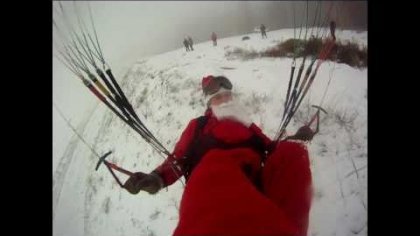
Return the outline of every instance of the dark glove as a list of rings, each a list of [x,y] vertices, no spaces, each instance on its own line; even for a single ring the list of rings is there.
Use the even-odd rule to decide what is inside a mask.
[[[139,172],[135,172],[124,184],[124,188],[129,192],[132,194],[136,194],[141,190],[145,191],[151,194],[154,194],[158,192],[163,186],[163,181],[160,176],[156,173],[144,174],[146,173]]]
[[[288,138],[291,139],[296,139],[305,141],[309,141],[312,140],[312,139],[315,134],[309,126],[305,125],[298,129],[298,130],[295,135],[294,135]]]

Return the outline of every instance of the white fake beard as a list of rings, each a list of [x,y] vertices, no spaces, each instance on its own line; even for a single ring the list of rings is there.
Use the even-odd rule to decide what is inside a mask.
[[[213,113],[218,120],[229,119],[234,120],[241,123],[247,127],[249,127],[252,123],[251,119],[244,106],[232,100],[218,105],[212,105],[211,108],[213,112]]]

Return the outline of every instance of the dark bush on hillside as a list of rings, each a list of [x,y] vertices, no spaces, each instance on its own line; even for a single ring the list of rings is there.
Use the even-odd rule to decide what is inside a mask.
[[[253,59],[259,57],[294,57],[292,56],[301,57],[306,56],[318,57],[320,53],[327,43],[318,38],[311,38],[308,40],[289,39],[270,48],[262,52],[250,51],[236,47],[234,50],[226,52],[226,56],[229,58],[239,58],[245,60]],[[330,55],[325,59],[328,60],[335,61],[339,63],[344,63],[350,66],[360,68],[367,67],[367,47],[360,48],[358,44],[351,42],[344,44],[337,40],[335,47],[331,51]]]

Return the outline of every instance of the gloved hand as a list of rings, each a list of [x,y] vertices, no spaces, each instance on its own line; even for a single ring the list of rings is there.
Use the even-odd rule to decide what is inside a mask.
[[[126,190],[132,194],[136,194],[141,190],[145,191],[151,194],[154,194],[158,192],[163,186],[163,181],[160,176],[156,173],[154,173],[146,174],[141,172],[137,172],[130,176],[130,177],[123,185]]]
[[[298,129],[298,130],[295,135],[294,135],[288,138],[291,139],[297,139],[305,141],[309,141],[312,140],[312,139],[315,134],[309,126],[305,125]]]

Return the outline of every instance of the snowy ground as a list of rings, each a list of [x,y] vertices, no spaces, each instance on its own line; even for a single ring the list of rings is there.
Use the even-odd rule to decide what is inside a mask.
[[[218,47],[213,47],[210,41],[194,45],[194,51],[188,52],[183,48],[147,58],[139,59],[123,78],[117,78],[135,109],[146,125],[168,150],[172,150],[178,138],[190,119],[203,114],[204,106],[200,83],[203,76],[210,74],[226,76],[232,81],[236,95],[247,105],[253,120],[270,137],[274,137],[281,118],[292,59],[286,58],[260,58],[249,60],[226,58],[226,53],[235,48],[260,51],[289,38],[293,38],[293,28],[268,32],[268,39],[262,39],[258,33],[248,34],[251,40],[241,41],[242,35],[218,40]],[[320,104],[330,77],[331,81],[322,105],[329,114],[321,117],[321,131],[308,146],[310,155],[315,192],[310,218],[309,235],[327,236],[338,235],[367,235],[367,69],[356,69],[344,64],[338,64],[326,61],[320,68],[314,84],[288,128],[289,133],[295,132],[315,112],[309,105]],[[119,188],[104,166],[94,172],[97,158],[77,137],[72,137],[63,155],[54,166],[53,198],[54,214],[53,231],[55,236],[76,235],[150,235],[163,236],[170,235],[178,220],[178,205],[184,186],[178,182],[154,196],[144,193],[132,195]],[[87,142],[93,145],[99,155],[112,150],[109,160],[129,170],[149,172],[164,160],[136,133],[129,128],[103,105],[99,104],[85,120],[76,126]],[[367,46],[367,32],[343,31],[337,30],[336,37],[342,41],[351,41]],[[296,64],[300,65],[301,59]]]

